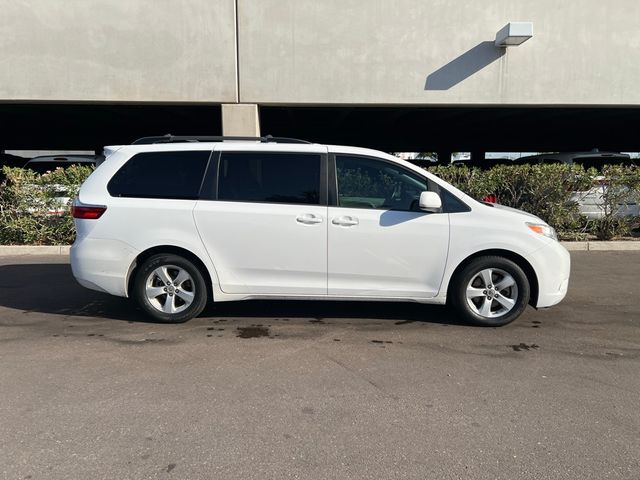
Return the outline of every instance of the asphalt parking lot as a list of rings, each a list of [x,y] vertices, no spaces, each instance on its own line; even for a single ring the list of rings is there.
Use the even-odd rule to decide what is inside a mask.
[[[0,259],[0,474],[5,479],[279,479],[284,478],[335,479],[350,478],[481,479],[640,478],[640,252],[582,252],[573,254],[573,275],[568,298],[556,308],[537,312],[532,309],[512,325],[498,329],[461,326],[446,308],[406,304],[310,302],[249,302],[220,305],[185,325],[149,324],[128,301],[85,290],[74,283],[65,257],[17,257]]]

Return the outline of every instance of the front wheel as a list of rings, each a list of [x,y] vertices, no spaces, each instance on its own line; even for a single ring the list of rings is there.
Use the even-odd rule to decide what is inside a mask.
[[[526,308],[530,295],[530,287],[528,279],[522,269],[514,262],[506,258],[494,256],[487,256],[474,259],[455,276],[452,282],[450,299],[453,306],[464,320],[481,326],[500,326],[508,324],[520,316]]]
[[[190,261],[180,256],[171,254],[159,254],[151,257],[143,263],[137,272],[134,282],[133,296],[144,311],[155,320],[164,323],[180,323],[188,321],[201,313],[207,302],[207,287],[201,271]]]

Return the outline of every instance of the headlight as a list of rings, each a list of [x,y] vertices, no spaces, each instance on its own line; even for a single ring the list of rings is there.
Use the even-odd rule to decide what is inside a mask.
[[[557,234],[554,228],[546,224],[536,224],[527,222],[526,224],[529,229],[534,232],[541,235],[545,236],[554,240],[558,240]]]

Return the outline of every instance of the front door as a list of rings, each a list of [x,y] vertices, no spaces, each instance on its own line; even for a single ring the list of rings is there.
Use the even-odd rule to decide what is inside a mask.
[[[419,210],[418,203],[420,193],[430,188],[427,179],[399,165],[380,159],[359,156],[335,155],[337,206],[329,207],[328,216],[329,220],[328,295],[403,297],[429,298],[435,296],[438,292],[446,264],[449,239],[449,216],[445,213],[429,213]]]

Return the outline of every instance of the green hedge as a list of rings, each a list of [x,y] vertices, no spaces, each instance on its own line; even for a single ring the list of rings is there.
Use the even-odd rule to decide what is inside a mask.
[[[628,235],[640,222],[640,218],[621,218],[615,215],[619,202],[630,197],[640,199],[640,168],[633,166],[604,166],[601,172],[576,165],[519,165],[497,166],[487,171],[463,166],[447,166],[433,167],[428,170],[479,200],[488,195],[496,195],[499,203],[530,212],[540,217],[556,228],[563,239],[584,239],[588,238],[609,239]],[[0,189],[0,244],[68,244],[73,242],[75,234],[72,219],[68,212],[69,204],[61,206],[56,199],[63,190],[71,200],[76,196],[80,186],[93,170],[89,167],[73,166],[41,175],[28,170],[4,167],[2,172],[8,177]],[[598,176],[604,177],[603,181],[609,186],[603,199],[605,214],[603,219],[588,220],[579,214],[577,204],[571,201],[572,192],[589,190]],[[64,213],[59,216],[50,212],[62,209]]]
[[[66,169],[59,168],[51,172],[40,175],[27,169],[3,167],[3,174],[7,177],[0,190],[0,244],[17,244],[48,245],[69,244],[74,241],[75,231],[72,218],[69,213],[70,203],[77,194],[81,184],[92,172],[93,168],[85,166],[72,166]],[[59,196],[70,197],[66,205],[60,205]]]
[[[607,239],[629,235],[632,230],[638,226],[639,217],[629,217],[621,218],[615,215],[618,209],[618,203],[629,198],[640,199],[640,169],[636,166],[604,166],[600,172],[595,169],[586,169],[576,164],[559,164],[541,165],[500,165],[486,171],[464,166],[443,166],[427,168],[431,172],[477,199],[481,199],[488,195],[496,195],[498,203],[527,211],[540,217],[557,229],[561,238],[571,240],[592,238]],[[589,220],[579,214],[578,205],[571,198],[573,192],[590,190],[595,181],[601,181],[609,186],[602,201],[605,213],[603,219]]]

